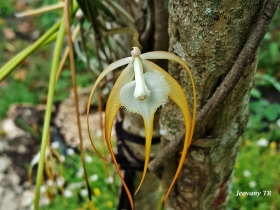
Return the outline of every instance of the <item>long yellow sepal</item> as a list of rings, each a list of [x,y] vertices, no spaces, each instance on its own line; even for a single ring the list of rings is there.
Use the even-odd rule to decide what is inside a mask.
[[[128,197],[133,210],[134,208],[133,199],[129,190],[124,180],[115,157],[112,146],[111,141],[111,133],[114,119],[116,115],[120,108],[120,100],[119,96],[120,90],[125,84],[132,80],[134,73],[132,69],[132,64],[130,63],[122,72],[115,83],[115,84],[108,98],[106,106],[105,115],[105,139],[113,162],[116,168],[123,185],[124,188],[128,196]]]
[[[121,66],[125,65],[131,62],[133,58],[131,57],[126,57],[128,58],[124,58],[112,63],[112,64],[109,65],[104,69],[95,82],[94,86],[93,87],[88,100],[86,117],[87,119],[87,128],[89,137],[92,145],[94,149],[97,153],[103,160],[107,161],[98,151],[94,145],[91,135],[89,124],[89,117],[90,107],[93,95],[95,90],[97,86],[106,75],[110,72],[116,69]]]
[[[144,179],[145,178],[148,167],[148,163],[149,163],[152,140],[153,130],[154,112],[150,117],[151,118],[147,119],[143,117],[144,124],[145,130],[145,159],[143,171],[142,176],[140,183],[137,188],[135,192],[135,194],[139,191],[143,183]]]
[[[170,92],[169,97],[178,105],[182,112],[184,120],[185,128],[186,132],[185,133],[185,137],[184,144],[177,170],[165,196],[165,199],[164,204],[166,205],[168,197],[179,175],[184,163],[188,149],[188,148],[191,143],[194,126],[193,122],[191,122],[195,120],[195,114],[193,117],[194,120],[191,120],[188,103],[186,96],[183,90],[176,80],[168,74],[168,73],[158,66],[150,61],[144,60],[143,62],[148,68],[157,70],[162,74],[163,74],[170,87]],[[194,102],[194,114],[195,112],[195,108],[196,104]]]
[[[180,57],[173,54],[169,52],[161,51],[155,51],[151,52],[148,52],[140,55],[141,59],[166,59],[174,61],[178,63],[183,66],[186,70],[190,78],[192,86],[193,100],[193,112],[192,121],[191,138],[193,135],[195,125],[196,115],[196,93],[194,81],[190,70],[188,66],[186,64]]]

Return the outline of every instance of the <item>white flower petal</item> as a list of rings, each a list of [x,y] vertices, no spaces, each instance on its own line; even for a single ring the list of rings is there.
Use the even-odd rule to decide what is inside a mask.
[[[30,166],[33,166],[39,162],[40,157],[40,153],[37,153],[33,158],[30,164],[32,165]]]
[[[57,141],[53,141],[55,142],[51,142],[51,148],[56,149],[60,147],[60,143]]]
[[[69,184],[67,188],[67,190],[73,190],[81,188],[85,185],[84,184],[83,182],[74,182],[76,183]]]
[[[56,181],[56,183],[58,187],[62,187],[64,185],[65,181],[63,177],[58,177]]]
[[[114,182],[114,178],[110,176],[106,178],[105,181],[107,184],[112,184]]]
[[[88,156],[85,156],[85,160],[88,164],[89,163],[93,161],[92,157]]]
[[[67,198],[69,198],[73,196],[73,194],[71,190],[65,190],[64,192],[64,196]]]
[[[251,188],[255,188],[257,185],[255,181],[251,181],[250,180],[249,185]]]
[[[65,162],[65,156],[64,155],[60,155],[60,160],[63,162]]]
[[[40,205],[43,205],[41,206],[46,205],[50,204],[50,202],[49,198],[45,197],[44,197],[40,199]]]
[[[67,148],[66,152],[68,156],[69,155],[70,156],[75,154],[75,152],[73,148]]]
[[[269,144],[268,140],[264,138],[259,139],[256,143],[256,145],[263,147],[267,147]]]
[[[246,177],[250,177],[251,176],[251,172],[249,170],[245,170],[244,172],[243,170],[243,176]]]
[[[277,121],[277,125],[280,129],[280,119],[278,119]]]
[[[52,179],[51,181],[50,179],[46,181],[47,186],[53,186],[54,183]]]
[[[76,175],[79,179],[80,178],[83,176],[83,169],[81,168],[77,171]]]
[[[120,92],[120,101],[121,105],[125,107],[128,111],[142,115],[144,119],[149,119],[151,115],[155,112],[158,107],[166,103],[168,99],[168,95],[170,91],[168,84],[165,80],[163,75],[161,75],[158,71],[154,71],[150,72],[150,71],[144,74],[144,79],[146,84],[148,88],[151,92],[149,97],[148,97],[144,100],[139,100],[135,98],[133,96],[136,84],[135,85],[135,81],[132,81],[123,86],[123,87]]]
[[[46,187],[45,186],[41,186],[40,189],[40,193],[42,194],[46,192]]]
[[[93,175],[89,177],[89,180],[93,182],[98,180],[98,175],[97,174],[93,174]]]
[[[84,197],[88,195],[88,193],[87,189],[83,189],[80,191],[80,195]]]

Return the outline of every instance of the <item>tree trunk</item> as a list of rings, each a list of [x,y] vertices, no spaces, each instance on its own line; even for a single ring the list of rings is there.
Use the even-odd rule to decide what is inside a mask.
[[[226,0],[221,1],[169,0],[169,23],[170,51],[181,57],[189,66],[193,74],[197,92],[197,109],[200,110],[204,106],[228,73],[243,47],[254,24],[264,4],[264,0],[243,1],[239,0],[232,1]],[[248,111],[249,93],[252,87],[257,62],[254,58],[246,68],[245,72],[218,111],[208,120],[196,125],[194,139],[189,149],[184,166],[168,200],[167,209],[196,210],[225,209],[229,198],[234,166],[239,146],[239,140],[248,120]],[[163,144],[166,144],[180,134],[184,128],[183,118],[179,109],[174,103],[169,102],[162,109],[160,122]],[[175,63],[169,63],[169,73],[178,80],[185,91],[191,105],[192,103],[192,91],[190,81],[184,69]],[[179,151],[175,157],[165,160],[164,168],[162,172],[162,181],[163,189],[167,190],[173,178],[177,165],[178,160],[180,156]]]
[[[264,7],[264,0],[243,1],[239,0],[232,1],[226,0],[221,1],[169,0],[169,20],[168,24],[169,40],[169,50],[182,58],[188,65],[193,73],[197,94],[197,110],[195,134],[182,170],[170,194],[166,209],[171,210],[225,209],[229,198],[234,166],[239,146],[239,139],[245,128],[248,118],[248,104],[256,67],[256,50],[268,27],[270,21],[279,3],[279,0],[268,0]],[[174,176],[180,157],[182,142],[182,137],[185,131],[182,115],[178,107],[170,101],[162,108],[159,128],[155,118],[155,124],[154,137],[161,135],[161,149],[149,165],[149,169],[161,178],[163,192],[166,192]],[[136,27],[140,35],[140,42],[143,46],[143,53],[147,50],[165,50],[166,39],[165,20],[167,13],[162,14],[166,7],[166,0],[141,1],[135,0],[133,4],[136,23]],[[158,196],[158,181],[154,175],[148,174],[142,187],[135,199],[135,209],[153,210],[157,208]],[[169,67],[169,72],[181,85],[185,91],[191,107],[193,102],[191,83],[185,70],[177,64],[170,62]],[[122,131],[144,137],[144,132],[141,118],[126,113],[123,118]],[[144,145],[140,146],[127,140],[128,150],[124,152],[129,159],[131,151],[139,160],[144,159]],[[141,171],[134,178],[134,188],[139,184]],[[156,147],[151,156],[152,160],[156,152]],[[165,63],[157,63],[164,67]]]

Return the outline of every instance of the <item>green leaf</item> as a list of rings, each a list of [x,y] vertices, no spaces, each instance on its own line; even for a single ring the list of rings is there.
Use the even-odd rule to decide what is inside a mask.
[[[275,103],[274,103],[270,105],[266,108],[266,109],[264,113],[264,116],[270,121],[275,121],[277,119],[280,107],[280,105]]]
[[[253,88],[250,93],[251,96],[256,98],[259,99],[261,98],[261,93],[257,88]]]
[[[279,141],[280,137],[280,129],[279,128],[275,128],[274,131],[272,139],[276,141]]]
[[[107,6],[105,6],[103,2],[99,0],[77,0],[78,3],[85,16],[89,22],[91,22],[92,25],[95,32],[96,33],[98,34],[99,32],[97,19],[99,14],[98,15],[99,10],[103,11],[105,14],[114,20],[115,20],[115,17],[113,13],[109,10]]]
[[[254,112],[258,114],[261,114],[269,104],[266,100],[258,100],[260,101],[255,101],[250,103],[249,105],[250,111]]]
[[[274,88],[278,90],[280,93],[280,83],[273,77],[267,74],[265,74],[261,77],[266,81],[270,83],[270,84],[274,86]]]
[[[271,42],[269,46],[269,51],[271,58],[271,62],[274,63],[275,63],[276,60],[279,54],[278,50],[278,46],[277,42]]]

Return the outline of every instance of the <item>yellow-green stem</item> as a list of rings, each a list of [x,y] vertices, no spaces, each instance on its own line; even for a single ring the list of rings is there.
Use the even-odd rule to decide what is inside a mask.
[[[39,210],[40,191],[40,187],[42,182],[44,165],[45,155],[48,139],[49,134],[50,122],[52,110],[54,94],[56,83],[56,76],[59,63],[60,59],[60,56],[64,40],[66,28],[65,25],[65,21],[60,21],[60,25],[58,33],[55,47],[54,52],[51,69],[49,83],[49,87],[48,92],[46,109],[44,121],[43,132],[40,151],[40,158],[38,166],[36,181],[36,186],[34,204],[34,210]],[[73,12],[77,11],[78,6],[76,2],[77,1],[74,1]]]
[[[58,34],[54,51],[54,55],[53,57],[50,75],[47,102],[45,115],[44,122],[43,133],[40,151],[40,158],[37,172],[36,183],[36,187],[34,205],[34,210],[38,210],[39,208],[40,192],[40,188],[42,181],[44,165],[45,154],[49,132],[50,122],[54,95],[56,80],[56,73],[58,66],[60,57],[60,53],[63,45],[65,34],[65,22],[63,21],[62,20],[59,30]]]

